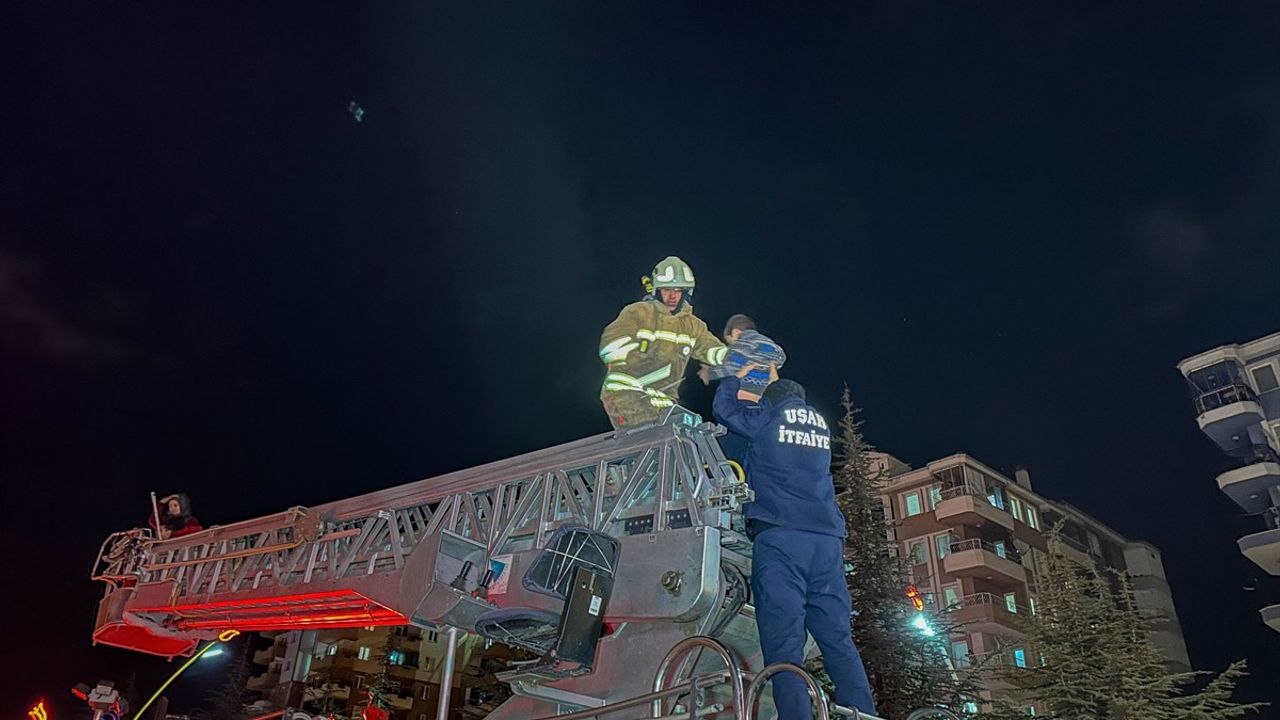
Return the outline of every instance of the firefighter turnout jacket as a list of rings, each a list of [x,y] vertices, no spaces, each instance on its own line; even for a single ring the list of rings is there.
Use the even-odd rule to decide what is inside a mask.
[[[616,319],[605,328],[601,337],[599,354],[608,369],[601,391],[601,399],[616,427],[656,419],[660,413],[678,402],[678,392],[690,357],[714,366],[724,361],[728,349],[708,329],[704,321],[693,314],[690,304],[686,302],[673,314],[657,299],[647,298],[624,307]],[[619,414],[638,417],[615,417]]]

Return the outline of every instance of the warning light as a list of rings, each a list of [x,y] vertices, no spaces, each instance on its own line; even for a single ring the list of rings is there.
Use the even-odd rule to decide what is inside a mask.
[[[41,700],[34,705],[27,713],[29,720],[49,720],[49,714],[45,705],[45,701]]]
[[[916,611],[923,611],[924,607],[924,598],[913,584],[907,586],[906,592],[906,596],[911,602]]]
[[[240,634],[240,630],[228,629],[219,633],[217,637],[219,641],[224,643],[228,642],[236,637]]]

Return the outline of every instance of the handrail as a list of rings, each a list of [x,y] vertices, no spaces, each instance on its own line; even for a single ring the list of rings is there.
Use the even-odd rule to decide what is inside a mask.
[[[728,672],[732,688],[735,718],[742,718],[745,694],[740,666],[732,650],[725,644],[713,638],[702,636],[693,636],[676,643],[660,663],[654,679],[654,693],[662,691],[670,665],[678,658],[683,661],[688,654],[696,648],[706,648],[716,653],[724,663]],[[663,717],[662,698],[654,698],[651,710],[651,718]],[[691,693],[695,690],[695,682],[690,681]]]
[[[664,714],[663,700],[686,693],[692,695],[705,688],[730,683],[733,690],[733,720],[753,720],[759,698],[771,676],[783,672],[797,674],[805,684],[817,707],[816,720],[832,720],[831,704],[810,673],[803,668],[790,663],[773,663],[753,675],[748,690],[743,689],[743,673],[733,650],[716,639],[704,636],[692,636],[677,643],[662,660],[655,676],[654,691],[616,702],[563,714],[538,717],[531,720],[588,720],[652,702],[650,720],[668,720],[679,717],[691,720],[706,714],[723,712],[726,708],[719,703],[703,708],[690,706],[685,713]],[[711,649],[725,662],[726,669],[692,677],[688,682],[664,688],[666,677],[674,662],[683,661],[694,649]],[[938,716],[951,720],[961,720],[952,711],[941,707],[926,707],[913,712],[906,720],[919,720],[933,716]],[[839,716],[857,720],[884,720],[877,716],[837,706]]]
[[[659,702],[665,698],[679,695],[689,691],[689,687],[682,685],[653,692],[594,708],[588,708],[570,713],[539,717],[532,720],[584,720],[626,709],[652,702]],[[727,679],[722,672],[695,677],[690,685],[696,689],[712,686],[723,682]]]
[[[814,697],[817,710],[817,720],[830,720],[829,706],[825,695],[818,686],[810,673],[798,666],[791,663],[780,662],[769,665],[760,671],[753,680],[750,686],[747,697],[747,707],[749,713],[754,707],[766,683],[770,677],[781,672],[788,672],[798,675],[808,688],[810,694]],[[853,719],[872,717],[858,712],[855,708]],[[746,720],[751,720],[751,715],[747,715]]]

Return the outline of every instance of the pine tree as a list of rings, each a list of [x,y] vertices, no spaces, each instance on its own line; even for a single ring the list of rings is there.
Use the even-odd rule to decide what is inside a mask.
[[[391,708],[390,696],[397,694],[400,690],[399,682],[391,675],[391,669],[394,665],[391,658],[398,647],[397,637],[388,627],[383,645],[380,650],[377,660],[380,669],[369,678],[369,691],[370,703],[376,706],[387,710]]]
[[[1179,706],[1182,711],[1181,720],[1232,720],[1264,707],[1269,703],[1257,703],[1241,704],[1232,700],[1236,681],[1246,674],[1246,662],[1242,660],[1232,664],[1214,678],[1199,692],[1187,698],[1180,699]]]
[[[1037,567],[1038,614],[1026,619],[1029,644],[1042,660],[1026,668],[1008,668],[1001,674],[1019,689],[1018,700],[1041,705],[1051,717],[1063,720],[1231,720],[1259,706],[1235,703],[1230,699],[1236,679],[1243,673],[1243,664],[1238,663],[1213,679],[1200,693],[1183,694],[1199,673],[1174,673],[1167,669],[1159,652],[1147,634],[1147,622],[1137,607],[1126,576],[1115,574],[1110,584],[1096,566],[1066,554],[1056,529],[1049,533],[1048,550]],[[1022,712],[1005,702],[989,714],[994,719]]]
[[[246,709],[246,687],[250,672],[250,642],[241,642],[238,654],[223,683],[218,690],[207,699],[206,706],[192,713],[193,720],[246,720],[248,716]]]
[[[956,673],[949,660],[949,628],[941,627],[940,617],[927,618],[935,626],[932,636],[910,626],[912,609],[904,593],[909,583],[908,570],[897,553],[880,495],[888,478],[883,470],[873,466],[869,453],[874,449],[865,441],[847,386],[842,397],[843,414],[836,437],[834,479],[841,491],[836,501],[847,523],[846,556],[849,563],[848,584],[853,607],[852,632],[867,671],[879,713],[883,717],[903,717],[924,706],[941,705],[960,713],[968,702],[976,700],[977,689],[971,672]]]

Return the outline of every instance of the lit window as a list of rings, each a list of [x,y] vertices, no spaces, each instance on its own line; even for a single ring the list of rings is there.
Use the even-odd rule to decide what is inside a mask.
[[[942,501],[942,489],[940,485],[931,485],[928,490],[928,505],[931,510],[935,508],[938,503]]]
[[[970,663],[969,658],[969,647],[967,641],[958,641],[952,643],[952,658],[957,668],[961,668],[968,667]]]
[[[485,641],[485,645],[484,647],[486,650],[492,648],[494,642],[492,638],[487,638]]]
[[[1258,393],[1265,393],[1280,387],[1275,370],[1270,364],[1266,364],[1251,369]]]
[[[964,706],[965,712],[971,715],[974,715],[978,713],[978,705],[974,702],[966,702]]]
[[[438,632],[430,629],[427,633],[427,638],[428,642],[434,643],[438,642],[439,638]]]
[[[418,720],[428,720],[428,715],[425,713],[420,713],[418,716]]]
[[[419,685],[419,699],[424,700],[428,700],[430,693],[430,686],[425,684]]]
[[[1036,712],[1034,706],[1029,706],[1025,709],[1027,715],[1032,717],[1036,716]]]
[[[1024,648],[1016,648],[1013,653],[1015,665],[1020,668],[1027,668]]]
[[[936,536],[935,541],[937,558],[942,559],[949,553],[952,540],[950,533],[945,533],[940,535]]]
[[[922,510],[921,505],[920,496],[918,492],[913,492],[904,496],[905,513],[907,517],[921,514]]]
[[[994,550],[997,555],[1002,558],[1007,558],[1007,552],[1004,540],[997,542],[993,543]]]
[[[1036,509],[1029,504],[1026,507],[1026,519],[1029,526],[1034,529],[1039,529],[1038,516]]]
[[[338,648],[337,644],[330,644],[327,649],[327,655],[332,656],[336,655]]]
[[[397,665],[403,665],[405,660],[405,652],[398,650],[393,650],[388,653],[388,664]]]
[[[364,675],[355,675],[355,689],[359,690],[359,689],[363,688],[364,684]]]
[[[959,595],[957,587],[953,586],[948,586],[943,588],[944,602],[946,607],[954,607],[959,601]]]
[[[1030,614],[1035,615],[1036,613],[1036,600],[1034,596],[1029,596],[1029,608]]]
[[[357,658],[359,660],[369,660],[371,656],[371,648],[367,646],[362,646],[358,649]]]
[[[1012,515],[1015,519],[1022,520],[1022,503],[1016,496],[1010,495],[1009,498],[1009,508]]]
[[[1004,595],[1006,609],[1011,613],[1017,613],[1016,594],[1011,592]]]

